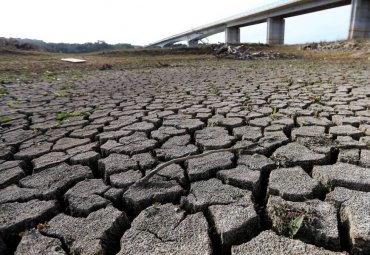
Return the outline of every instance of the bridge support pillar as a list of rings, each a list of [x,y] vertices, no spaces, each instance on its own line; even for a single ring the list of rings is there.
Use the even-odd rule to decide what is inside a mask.
[[[196,39],[194,40],[189,40],[188,42],[188,46],[191,47],[195,47],[199,45],[199,41]]]
[[[227,27],[225,31],[225,43],[240,43],[240,28],[238,27]]]
[[[348,39],[365,38],[370,38],[370,0],[352,0],[352,4],[351,17],[349,31]]]
[[[285,23],[285,22],[284,18],[268,18],[267,21],[267,44],[272,44],[270,45],[279,44],[284,44]]]

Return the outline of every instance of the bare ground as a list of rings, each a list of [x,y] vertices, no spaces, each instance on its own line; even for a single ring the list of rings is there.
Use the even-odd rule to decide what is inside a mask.
[[[272,51],[299,56],[295,60],[241,61],[214,57],[209,48],[198,50],[169,50],[125,51],[69,56],[87,59],[85,64],[72,64],[61,62],[62,54],[11,52],[2,52],[0,59],[0,189],[0,254],[269,254],[333,254],[343,252],[354,254],[368,254],[370,250],[369,222],[370,200],[370,92],[369,87],[370,69],[367,51],[298,51],[297,46],[279,47],[254,46],[259,51]],[[225,151],[172,164],[153,176],[148,183],[136,182],[161,163],[174,159],[232,147],[244,147],[240,150]],[[111,70],[99,70],[105,64],[111,65]]]

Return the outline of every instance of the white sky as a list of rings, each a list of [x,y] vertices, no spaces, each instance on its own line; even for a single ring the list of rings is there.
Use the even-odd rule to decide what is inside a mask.
[[[169,36],[233,15],[268,4],[276,2],[278,0],[229,0],[225,1],[205,0],[188,0],[182,1],[168,0],[23,0],[0,0],[0,37],[9,37],[39,39],[48,42],[61,42],[74,43],[95,42],[100,39],[110,43],[131,43],[137,45],[145,45]],[[286,19],[285,36],[285,43],[300,43],[312,41],[345,39],[347,35],[350,15],[350,6],[333,9]],[[266,23],[249,27],[241,29],[241,42],[266,42]],[[209,42],[224,42],[224,34],[218,34],[209,38]]]

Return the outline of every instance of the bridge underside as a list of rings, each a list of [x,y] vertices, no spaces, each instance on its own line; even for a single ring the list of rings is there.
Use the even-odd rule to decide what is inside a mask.
[[[158,46],[163,47],[170,46],[181,41],[187,41],[189,46],[194,46],[198,45],[198,41],[209,36],[225,31],[225,43],[240,43],[240,28],[243,27],[267,22],[267,38],[266,42],[269,44],[284,44],[285,24],[285,18],[314,12],[342,6],[352,4],[350,27],[348,35],[348,39],[361,38],[370,38],[370,0],[302,0],[300,1],[292,1],[286,4],[254,13],[245,16],[241,15],[228,20],[226,20],[186,32],[149,45],[150,46]]]
[[[198,45],[198,41],[205,38],[210,36],[224,31],[226,27],[222,26],[218,26],[220,27],[211,28],[206,30],[204,30],[190,34],[181,36],[167,40],[161,42],[154,45],[152,46],[167,47],[168,47],[182,41],[187,41],[190,47],[191,46]]]

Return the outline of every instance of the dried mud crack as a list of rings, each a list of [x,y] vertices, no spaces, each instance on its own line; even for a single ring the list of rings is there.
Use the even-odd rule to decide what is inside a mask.
[[[67,89],[64,81],[8,84],[0,85],[8,92],[0,97],[0,254],[246,254],[370,254],[370,66],[364,62],[343,62],[307,60],[239,61],[219,60],[189,61],[179,66],[153,67],[93,72],[79,80],[69,79]]]

